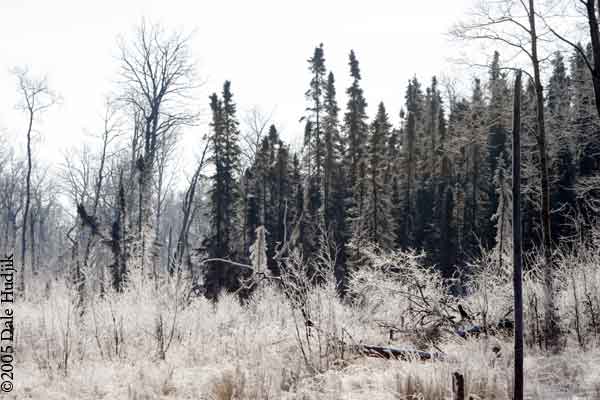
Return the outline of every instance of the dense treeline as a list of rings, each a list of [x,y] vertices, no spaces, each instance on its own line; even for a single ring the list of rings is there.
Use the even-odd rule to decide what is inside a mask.
[[[273,256],[299,220],[301,249],[304,259],[318,260],[317,254],[324,250],[336,258],[336,276],[341,287],[347,275],[362,263],[360,247],[375,243],[381,250],[414,248],[424,250],[430,263],[436,264],[448,279],[484,250],[497,250],[500,258],[510,255],[511,225],[510,131],[512,95],[509,88],[509,71],[502,67],[499,52],[492,54],[487,83],[476,78],[472,83],[472,94],[467,98],[445,97],[435,76],[426,87],[415,77],[408,81],[400,125],[394,127],[383,103],[376,105],[376,114],[371,122],[367,115],[368,103],[360,85],[361,71],[355,52],[350,52],[348,65],[352,83],[346,90],[348,102],[342,111],[337,104],[334,74],[327,71],[323,45],[319,45],[308,62],[311,79],[308,86],[304,146],[301,152],[295,153],[280,138],[274,124],[264,136],[250,166],[241,173],[221,172],[220,159],[227,163],[239,158],[239,148],[231,135],[216,127],[237,125],[234,105],[215,113],[216,95],[211,96],[213,111],[213,152],[217,172],[212,179],[212,198],[210,254],[247,262],[256,227],[265,226],[270,269],[275,274],[279,273]],[[553,55],[546,99],[551,186],[551,210],[552,242],[565,245],[586,237],[593,219],[595,192],[586,190],[586,180],[600,172],[600,126],[595,113],[591,77],[579,52],[574,52],[568,66],[560,52]],[[523,94],[524,170],[523,228],[526,251],[533,251],[541,245],[539,152],[535,139],[536,107],[533,83],[529,82]],[[220,285],[232,290],[235,286],[222,266],[219,277],[208,275],[207,285]],[[231,100],[230,85],[227,81],[223,90],[223,105]],[[222,226],[236,230],[223,236]]]

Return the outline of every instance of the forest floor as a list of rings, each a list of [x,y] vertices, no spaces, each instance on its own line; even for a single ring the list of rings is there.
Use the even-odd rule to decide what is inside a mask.
[[[467,394],[474,399],[510,399],[512,388],[512,343],[510,338],[483,338],[466,340],[447,334],[436,345],[448,355],[444,361],[403,361],[372,358],[349,352],[330,339],[334,336],[348,342],[409,348],[418,346],[405,337],[390,342],[389,331],[377,323],[381,311],[359,309],[340,303],[332,290],[320,289],[311,295],[311,310],[314,326],[306,327],[298,313],[290,307],[277,289],[267,288],[246,305],[240,305],[234,296],[224,296],[216,305],[199,297],[183,306],[174,293],[164,290],[159,293],[152,289],[131,290],[122,295],[91,299],[84,315],[78,315],[70,291],[56,287],[48,298],[22,303],[16,307],[16,336],[14,390],[7,398],[52,400],[65,399],[117,399],[140,400],[165,399],[369,399],[451,399],[452,372],[461,372],[465,377]],[[525,362],[527,399],[600,399],[600,349],[592,347],[585,351],[574,348],[553,356],[528,348]],[[500,357],[491,349],[500,345]],[[391,318],[395,310],[383,310]]]

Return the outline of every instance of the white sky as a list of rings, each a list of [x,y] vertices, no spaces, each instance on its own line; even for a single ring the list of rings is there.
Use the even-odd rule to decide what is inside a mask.
[[[135,0],[72,1],[68,0],[2,0],[0,7],[0,127],[14,137],[23,136],[26,120],[13,109],[17,101],[16,81],[8,69],[18,66],[29,66],[33,73],[47,75],[51,87],[61,95],[63,102],[46,113],[42,124],[38,126],[42,142],[37,145],[38,154],[52,163],[61,160],[60,152],[80,141],[85,132],[101,129],[104,96],[116,87],[118,63],[117,38],[120,34],[128,35],[142,18],[188,32],[194,31],[191,49],[193,57],[199,61],[199,74],[206,82],[198,96],[198,107],[206,111],[209,93],[220,90],[225,79],[230,79],[242,120],[244,111],[256,105],[266,111],[274,110],[274,122],[288,139],[300,134],[302,127],[298,122],[306,106],[304,95],[310,79],[306,61],[320,42],[324,43],[327,68],[335,73],[337,83],[338,101],[343,112],[345,104],[345,90],[349,83],[348,52],[354,49],[360,62],[364,89],[371,114],[379,101],[384,101],[393,122],[398,123],[398,113],[403,103],[407,80],[415,74],[424,84],[428,84],[432,75],[452,74],[448,61],[456,47],[444,36],[452,24],[463,18],[472,0],[432,1],[382,0],[361,1],[349,0],[332,1],[242,0],[233,1]],[[184,132],[185,152],[191,152],[196,139],[208,129],[205,121],[201,126]]]

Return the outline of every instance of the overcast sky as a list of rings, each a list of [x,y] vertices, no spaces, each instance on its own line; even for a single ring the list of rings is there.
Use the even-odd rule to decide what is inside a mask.
[[[206,82],[198,95],[198,108],[206,111],[209,93],[220,90],[225,79],[231,80],[241,119],[245,110],[257,105],[267,112],[274,110],[274,121],[288,140],[303,131],[299,120],[306,106],[304,95],[310,79],[306,61],[320,42],[324,43],[327,69],[334,72],[337,81],[338,101],[342,110],[345,103],[345,90],[349,83],[347,60],[350,49],[354,49],[360,62],[364,89],[371,115],[379,101],[384,101],[395,125],[403,100],[407,80],[415,74],[426,84],[432,75],[453,74],[448,59],[456,49],[445,36],[451,25],[463,17],[472,0],[437,1],[377,0],[364,1],[344,0],[337,1],[240,0],[236,1],[132,0],[79,1],[73,0],[2,0],[0,6],[0,128],[14,136],[23,135],[26,121],[13,109],[16,102],[16,80],[8,71],[15,66],[28,66],[36,74],[47,75],[49,84],[62,98],[62,103],[46,113],[39,131],[43,141],[37,148],[43,158],[52,161],[60,159],[60,151],[77,143],[86,131],[92,132],[100,130],[104,97],[116,88],[118,64],[117,38],[121,35],[127,37],[142,19],[161,23],[166,27],[194,33],[191,45],[192,55],[198,62],[199,76]],[[184,133],[184,144],[194,144],[196,136],[207,131],[207,112],[204,124]]]

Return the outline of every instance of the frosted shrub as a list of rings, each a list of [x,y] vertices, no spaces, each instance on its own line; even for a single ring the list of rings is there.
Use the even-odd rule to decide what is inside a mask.
[[[557,277],[559,284],[559,294],[557,298],[560,312],[562,329],[572,337],[582,347],[592,346],[600,344],[600,268],[600,241],[588,246],[580,246],[572,252],[561,254],[558,265]]]
[[[349,288],[350,294],[362,308],[365,319],[371,322],[378,321],[387,321],[403,329],[416,329],[424,327],[438,327],[449,324],[453,326],[453,316],[456,300],[449,294],[448,289],[439,272],[421,263],[422,256],[412,252],[395,251],[385,252],[380,251],[375,247],[367,247],[360,249],[366,260],[365,264],[352,273]]]
[[[572,251],[557,251],[554,255],[555,277],[554,288],[559,318],[559,326],[563,333],[563,345],[568,345],[570,340],[582,347],[597,345],[600,338],[600,257],[600,241],[587,245],[575,244]],[[494,252],[484,254],[470,266],[470,275],[466,285],[466,295],[463,300],[468,306],[477,322],[486,327],[506,318],[513,319],[513,297],[512,262],[506,259],[500,260]],[[544,262],[541,254],[533,253],[526,256],[526,268],[523,278],[525,340],[528,345],[544,348],[544,289],[543,274]]]
[[[476,323],[482,326],[487,330],[488,326],[508,317],[512,317],[513,297],[512,263],[504,258],[499,258],[496,251],[483,253],[477,260],[468,266],[470,276],[464,281],[466,292],[463,302]],[[526,272],[525,277],[524,291],[526,292],[531,289],[527,284],[529,280]]]

